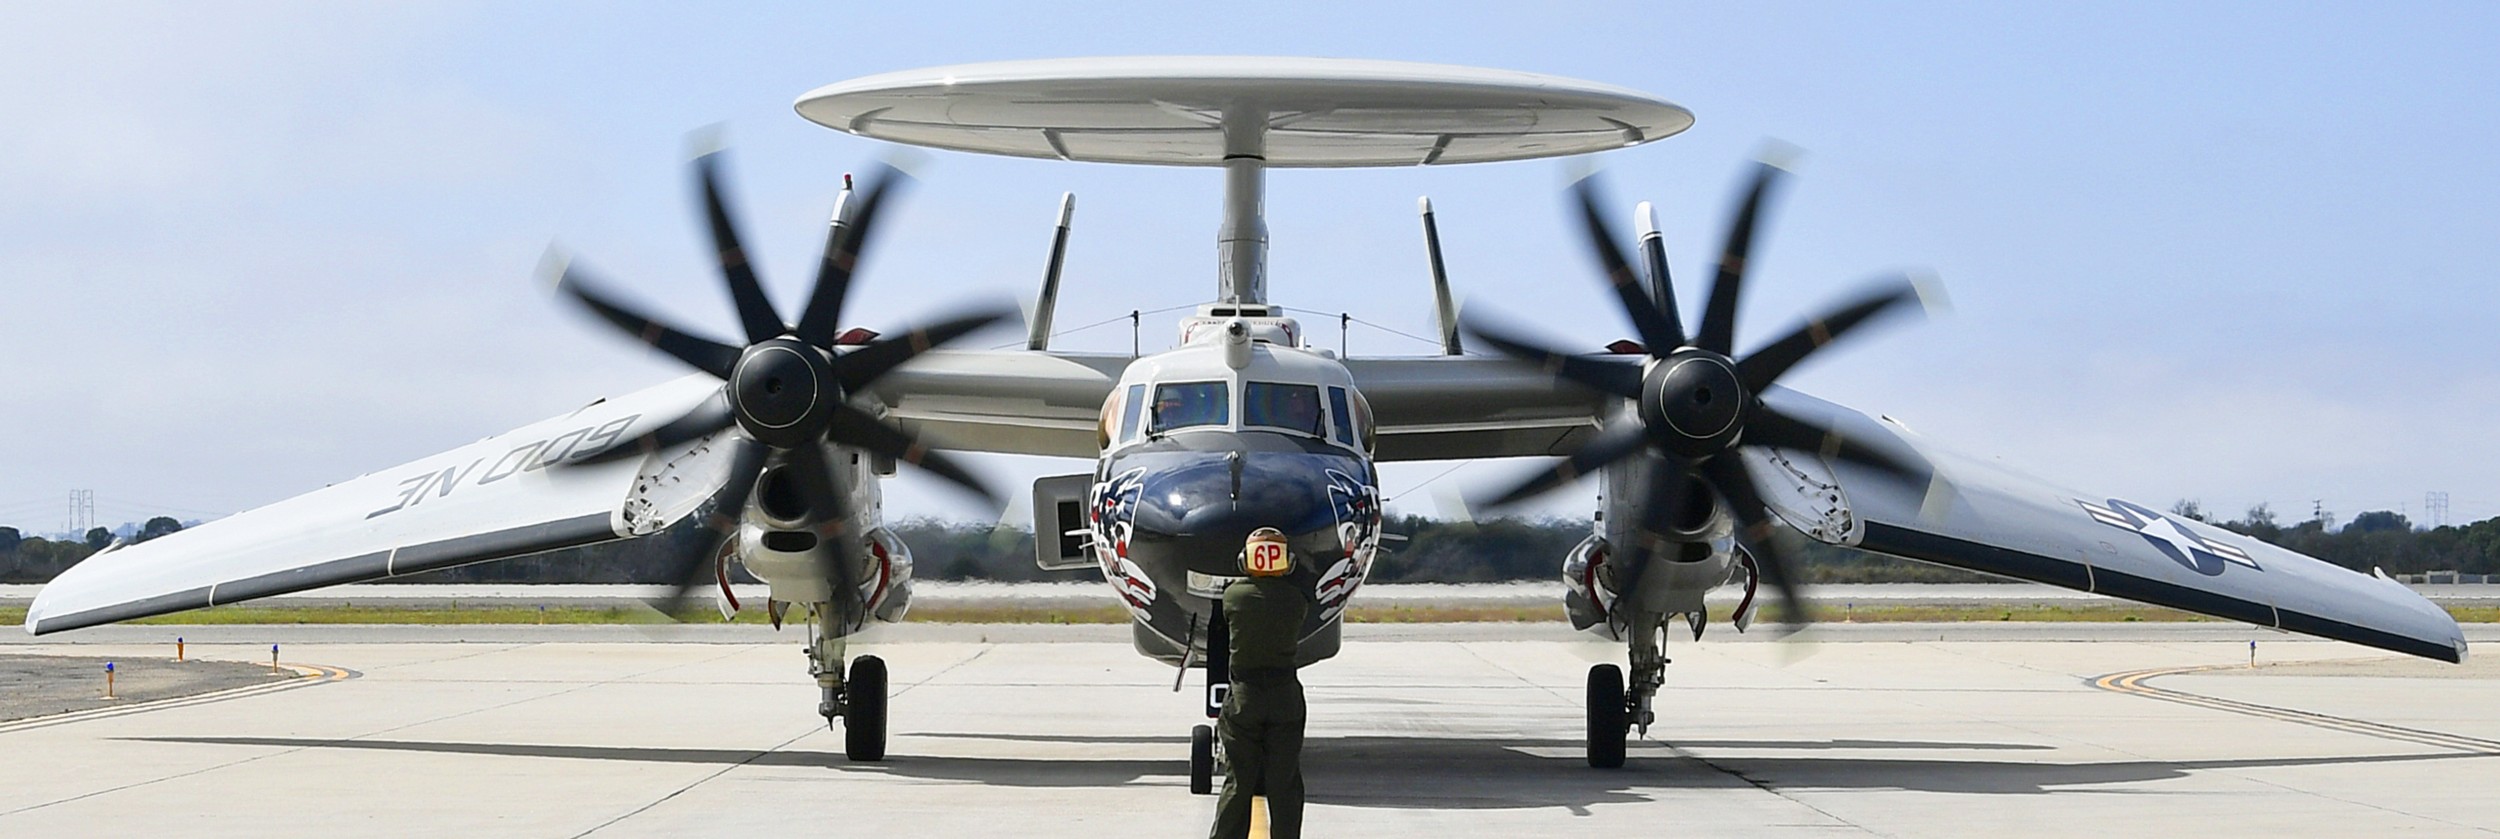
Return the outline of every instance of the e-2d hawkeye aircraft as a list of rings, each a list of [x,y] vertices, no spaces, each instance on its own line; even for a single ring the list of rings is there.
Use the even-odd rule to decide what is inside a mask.
[[[1392,62],[1253,58],[1124,58],[963,65],[866,77],[808,92],[795,105],[804,118],[861,136],[962,151],[1075,161],[1222,168],[1225,186],[1215,299],[1180,321],[1178,347],[1144,356],[1049,350],[1068,203],[1024,349],[931,351],[1008,313],[980,309],[892,337],[839,328],[853,271],[894,178],[883,177],[838,201],[813,293],[794,324],[773,310],[743,252],[710,157],[696,167],[709,226],[745,337],[741,344],[698,337],[622,301],[576,263],[551,263],[558,288],[604,319],[700,372],[473,444],[81,562],[40,591],[24,624],[38,634],[650,534],[697,515],[721,532],[717,548],[682,558],[680,596],[741,566],[770,585],[773,621],[798,612],[829,723],[840,719],[853,760],[885,753],[886,666],[873,656],[846,657],[844,640],[874,620],[900,621],[909,606],[910,550],[882,526],[877,478],[905,461],[986,495],[976,479],[934,448],[1094,459],[1094,470],[1034,484],[1037,560],[1047,568],[1099,568],[1132,616],[1137,650],[1182,668],[1207,667],[1211,707],[1224,682],[1219,591],[1239,574],[1243,537],[1261,525],[1290,533],[1296,580],[1317,604],[1302,631],[1304,664],[1338,651],[1342,613],[1382,549],[1377,462],[1561,455],[1557,464],[1490,500],[1505,503],[1598,474],[1603,501],[1592,536],[1559,561],[1571,621],[1627,644],[1626,662],[1588,671],[1588,762],[1620,766],[1629,728],[1651,724],[1666,665],[1662,638],[1676,621],[1702,632],[1705,591],[1736,583],[1749,595],[1733,622],[1745,629],[1763,585],[1804,614],[1773,522],[1825,543],[2119,597],[2451,662],[2467,653],[2458,624],[2406,587],[2117,498],[2069,491],[1942,448],[1896,424],[1778,386],[1781,374],[1865,321],[1915,305],[1917,289],[1896,280],[1741,355],[1733,331],[1754,229],[1778,170],[1764,167],[1743,195],[1700,316],[1687,330],[1653,221],[1628,259],[1584,181],[1579,218],[1637,337],[1593,354],[1567,353],[1453,313],[1427,205],[1424,218],[1445,354],[1352,359],[1315,347],[1266,295],[1263,175],[1267,168],[1438,165],[1592,153],[1660,140],[1692,125],[1688,110],[1638,91],[1551,76]],[[1193,789],[1204,792],[1215,756],[1203,725],[1193,747]],[[1463,332],[1512,358],[1461,354]]]

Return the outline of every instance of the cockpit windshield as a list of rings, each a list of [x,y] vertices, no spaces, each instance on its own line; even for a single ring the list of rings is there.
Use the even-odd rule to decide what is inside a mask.
[[[1266,427],[1287,429],[1316,436],[1324,435],[1319,389],[1311,385],[1250,382],[1246,384],[1243,425],[1247,427]]]
[[[1228,423],[1230,410],[1227,382],[1203,382],[1165,383],[1156,386],[1150,427],[1152,432],[1159,433],[1186,427],[1207,425],[1222,426]]]

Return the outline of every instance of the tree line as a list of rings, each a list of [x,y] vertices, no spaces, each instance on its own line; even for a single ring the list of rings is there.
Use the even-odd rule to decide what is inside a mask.
[[[2263,504],[2232,520],[2212,515],[2192,501],[2180,501],[2171,511],[2361,572],[2380,567],[2393,574],[2448,570],[2472,574],[2500,573],[2500,516],[2466,525],[2416,529],[2400,512],[2366,511],[2339,529],[2319,520],[2284,524]],[[1450,522],[1415,516],[1393,516],[1383,524],[1394,537],[1372,570],[1371,581],[1465,583],[1556,579],[1566,553],[1591,531],[1587,521],[1555,518]],[[702,555],[716,547],[716,537],[693,516],[676,526],[641,539],[574,548],[414,575],[396,582],[517,583],[665,583],[684,557]],[[889,525],[911,547],[920,579],[1014,582],[1093,580],[1100,576],[1092,570],[1042,572],[1033,561],[1033,536],[1027,528],[914,518]],[[1783,530],[1779,538],[1803,566],[1801,576],[1809,582],[1984,582],[1998,578],[1820,544]],[[114,541],[112,532],[97,527],[79,541],[25,537],[16,528],[0,527],[0,583],[42,583]],[[181,530],[180,522],[159,516],[143,525],[133,540],[143,541]]]

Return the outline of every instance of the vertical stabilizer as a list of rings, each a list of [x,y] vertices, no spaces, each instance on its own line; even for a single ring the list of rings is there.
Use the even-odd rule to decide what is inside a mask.
[[[1433,208],[1428,197],[1420,197],[1419,203],[1429,267],[1435,298],[1436,326],[1444,355],[1455,356],[1463,353],[1456,311],[1448,281]]]
[[[1057,225],[1043,280],[1029,324],[1027,348],[1034,351],[1046,350],[1050,338],[1063,265],[1070,234],[1075,200],[1071,192],[1063,194],[1058,215]]]

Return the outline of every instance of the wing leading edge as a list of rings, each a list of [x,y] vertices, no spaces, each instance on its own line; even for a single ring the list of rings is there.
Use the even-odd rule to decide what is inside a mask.
[[[1991,462],[1950,453],[1887,422],[1797,392],[1774,388],[1761,396],[1785,412],[1823,420],[1851,441],[1915,453],[1933,467],[1933,478],[1922,487],[1835,458],[1788,450],[1746,457],[1781,518],[1826,541],[1921,561],[2096,593],[2449,662],[2462,662],[2468,648],[2458,623],[2438,606],[2382,574],[2362,574],[2230,531],[2111,497],[2066,491]],[[1823,500],[1836,488],[1840,508]]]
[[[573,463],[604,449],[628,443],[718,391],[718,381],[700,373],[446,452],[146,542],[99,553],[65,571],[39,592],[25,619],[28,632],[43,634],[347,583],[380,579],[606,541],[659,529],[699,507],[717,488],[721,472],[702,440],[649,456],[592,464]]]

